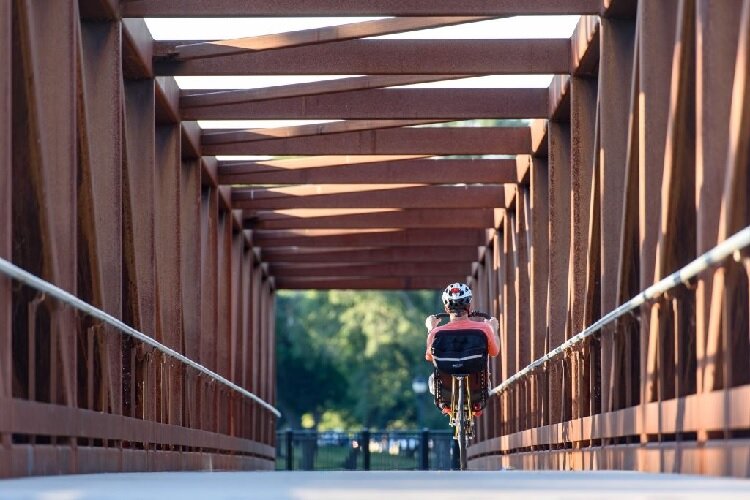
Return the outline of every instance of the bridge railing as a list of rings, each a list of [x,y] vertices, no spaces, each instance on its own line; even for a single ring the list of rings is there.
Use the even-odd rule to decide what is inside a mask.
[[[749,475],[747,448],[750,429],[750,371],[747,367],[748,352],[748,261],[745,255],[750,244],[750,225],[677,271],[654,284],[491,389],[495,407],[508,407],[497,424],[496,437],[489,436],[469,450],[475,467],[562,468],[608,468],[682,472],[686,470],[742,476]],[[712,311],[709,338],[697,346],[693,325],[684,328],[696,306],[695,283],[709,275],[713,277],[714,295],[709,302],[724,311]],[[605,337],[613,349],[609,386],[602,384],[601,362]],[[718,344],[727,342],[733,355],[723,357]],[[747,360],[744,364],[733,363],[733,356]],[[723,297],[725,287],[736,295]],[[556,407],[550,394],[557,395]]]
[[[280,412],[270,404],[232,381],[56,286],[0,258],[0,279],[13,279],[13,297],[16,310],[12,343],[12,366],[1,366],[2,375],[12,381],[12,398],[0,397],[0,435],[4,437],[0,451],[0,476],[147,470],[272,469],[275,451],[273,439],[259,439],[261,428],[272,429]],[[17,310],[26,305],[25,315]]]
[[[453,434],[451,430],[405,430],[401,431],[365,430],[354,432],[296,430],[277,431],[276,448],[277,459],[276,466],[278,470],[450,470],[452,466],[452,452]]]

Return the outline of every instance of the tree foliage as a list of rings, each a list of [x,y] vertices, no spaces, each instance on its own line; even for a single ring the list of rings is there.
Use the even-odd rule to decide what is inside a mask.
[[[318,424],[326,413],[328,420],[343,422],[346,427],[357,428],[364,426],[379,428],[413,427],[418,425],[418,403],[422,406],[423,424],[434,427],[445,427],[446,421],[432,404],[430,394],[425,394],[418,400],[411,387],[413,379],[418,376],[426,378],[431,371],[431,365],[424,360],[425,336],[424,317],[441,309],[438,292],[342,291],[306,291],[302,292],[281,292],[277,297],[276,320],[278,401],[284,416],[281,426],[299,427],[302,414],[311,414]]]

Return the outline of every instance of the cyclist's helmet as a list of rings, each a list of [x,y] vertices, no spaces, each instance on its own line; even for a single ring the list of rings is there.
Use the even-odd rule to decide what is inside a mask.
[[[461,283],[454,283],[447,286],[442,293],[442,301],[445,307],[449,310],[461,310],[468,309],[472,299],[472,293],[468,285]]]

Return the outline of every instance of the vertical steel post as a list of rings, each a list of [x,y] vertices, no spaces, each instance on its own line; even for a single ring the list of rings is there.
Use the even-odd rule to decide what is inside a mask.
[[[548,160],[549,204],[549,271],[547,305],[548,342],[549,348],[561,344],[565,339],[565,328],[567,316],[568,292],[568,264],[570,255],[570,128],[569,124],[550,121],[548,125],[548,146],[549,156]],[[560,423],[563,418],[563,368],[562,361],[548,362],[548,383],[549,405],[546,412],[550,423]]]
[[[293,440],[294,434],[292,429],[287,429],[285,434],[286,438],[285,447],[286,445],[286,470],[291,471],[294,467],[294,463],[293,459],[294,453]]]
[[[12,102],[11,98],[12,74],[12,21],[11,2],[1,2],[0,7],[0,67],[5,68],[0,78],[0,257],[10,259],[12,251],[12,167]],[[0,277],[0,398],[8,398],[12,397],[11,386],[12,341],[11,336],[12,329],[11,282],[5,277]],[[11,474],[11,435],[0,428],[0,478]]]
[[[635,25],[631,19],[615,19],[606,17],[602,19],[600,32],[601,54],[599,74],[599,98],[602,112],[600,117],[601,143],[599,152],[601,164],[601,254],[601,312],[608,312],[617,306],[617,284],[621,250],[620,241],[624,195],[622,188],[625,179],[628,133],[628,108],[631,91],[627,83],[631,82]],[[611,410],[611,372],[613,360],[613,342],[610,327],[602,333],[601,382],[601,406],[603,413]]]
[[[421,447],[420,466],[420,470],[429,470],[429,429],[423,428],[421,432]]]
[[[370,430],[366,428],[362,431],[362,441],[361,445],[363,454],[363,469],[366,471],[370,470]]]

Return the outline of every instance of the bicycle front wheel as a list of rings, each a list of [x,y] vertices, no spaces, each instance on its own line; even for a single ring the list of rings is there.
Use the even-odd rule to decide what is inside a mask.
[[[467,412],[465,411],[466,399],[465,389],[466,383],[465,379],[462,376],[458,381],[457,422],[457,434],[459,453],[460,470],[467,470],[468,466],[467,449],[467,426],[468,428]]]

